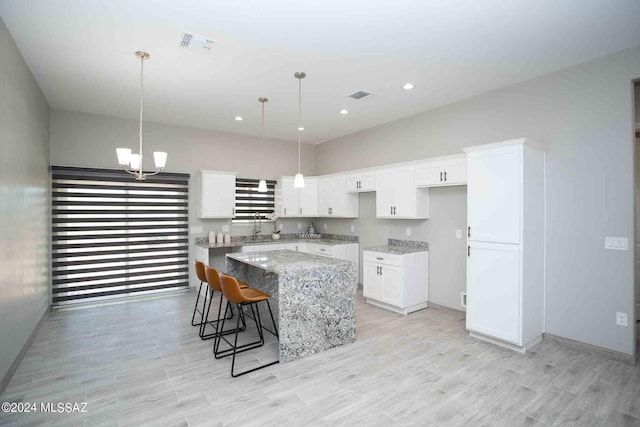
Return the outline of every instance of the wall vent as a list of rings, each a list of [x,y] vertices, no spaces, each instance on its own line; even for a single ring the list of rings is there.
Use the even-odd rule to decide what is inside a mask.
[[[211,50],[215,44],[215,42],[206,38],[198,36],[184,32],[181,36],[179,46],[183,48],[191,50],[198,51],[205,54],[211,51]]]
[[[364,91],[358,91],[348,96],[356,100],[361,100],[366,99],[372,95],[371,93]]]

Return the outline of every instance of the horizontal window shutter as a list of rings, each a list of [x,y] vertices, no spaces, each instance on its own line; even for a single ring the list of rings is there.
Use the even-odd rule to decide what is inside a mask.
[[[236,178],[235,203],[235,216],[232,221],[235,223],[248,223],[253,222],[254,218],[258,218],[262,221],[267,220],[267,216],[271,215],[275,209],[275,192],[276,180],[267,180],[267,193],[262,193],[258,192],[259,179]]]
[[[52,293],[54,306],[129,295],[183,289],[188,286],[188,192],[189,174],[161,173],[138,182],[132,175],[120,170],[52,166]]]

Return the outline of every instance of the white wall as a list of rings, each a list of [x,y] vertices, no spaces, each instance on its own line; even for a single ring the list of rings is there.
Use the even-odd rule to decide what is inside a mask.
[[[9,369],[48,307],[49,301],[49,189],[48,104],[26,65],[3,21],[0,19],[0,264],[0,379],[4,380]]]
[[[547,145],[548,219],[546,265],[546,332],[630,354],[635,353],[633,333],[633,251],[604,251],[604,236],[624,236],[634,241],[633,160],[633,79],[640,77],[640,48],[634,48],[470,99],[324,143],[315,148],[316,173],[321,174],[433,156],[459,153],[463,147],[528,136]],[[629,313],[629,327],[615,325],[617,311]],[[427,231],[424,236],[433,248],[441,244],[438,237]]]
[[[200,220],[197,216],[197,171],[202,170],[221,170],[238,172],[239,176],[247,178],[261,178],[262,164],[260,138],[249,136],[170,125],[144,122],[145,164],[149,169],[153,166],[152,151],[167,151],[168,155],[166,172],[191,173],[189,203],[190,226],[203,226],[203,233],[191,235],[190,256],[193,265],[193,237],[207,236],[209,230],[221,231],[223,225],[231,225],[231,220]],[[117,162],[115,151],[116,147],[130,147],[137,153],[138,121],[93,114],[51,109],[50,116],[51,163],[55,165],[116,168]],[[267,179],[274,179],[282,175],[292,175],[297,172],[298,152],[297,142],[293,142],[265,139],[265,174]],[[312,175],[314,164],[314,147],[303,143],[301,165],[303,174]],[[278,220],[285,226],[283,232],[297,232],[297,221],[293,219]],[[252,227],[231,226],[230,233],[234,235],[251,234]],[[263,224],[263,233],[271,232],[272,224]],[[193,273],[192,282],[196,281]]]

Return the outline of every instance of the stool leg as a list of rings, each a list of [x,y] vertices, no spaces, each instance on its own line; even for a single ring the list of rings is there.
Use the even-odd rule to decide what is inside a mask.
[[[270,306],[269,300],[267,299],[266,301],[270,315],[274,329],[276,338],[279,338],[279,335],[277,327],[275,323],[275,322],[271,307]]]
[[[235,358],[237,353],[239,353],[237,350],[237,332],[233,348],[233,353],[231,371],[231,376],[235,378],[260,369],[279,363],[279,360],[278,360],[262,365],[237,373],[234,372],[235,364]],[[261,344],[253,347],[244,349],[239,352],[245,351],[262,346],[264,343],[262,332],[262,327],[258,308],[256,303],[249,303],[251,306],[252,312],[254,315],[259,334],[261,338]],[[253,304],[256,304],[256,314],[253,310]],[[273,315],[272,318],[273,321]]]
[[[201,324],[199,323],[194,323],[195,321],[196,312],[200,312],[201,314],[203,313],[199,310],[198,309],[198,304],[202,286],[203,284],[203,282],[201,280],[198,292],[197,297],[195,304],[191,322],[192,327],[193,326],[198,326]]]
[[[205,295],[205,304],[207,296],[209,296],[208,305],[205,311],[203,304],[203,311],[202,320],[200,324],[200,328],[199,333],[200,338],[204,340],[205,334],[206,325],[209,323],[208,321],[211,304],[213,300],[214,292],[207,287]]]
[[[219,335],[226,335],[234,333],[236,329],[232,329],[227,331],[224,330],[224,319],[228,320],[232,318],[232,314],[229,318],[227,314],[228,312],[232,312],[232,307],[227,300],[224,314],[221,318],[221,311],[223,300],[223,294],[221,294],[219,304],[217,319],[210,321],[208,319],[209,309],[207,309],[207,319],[201,327],[201,332],[200,336],[202,340],[206,340],[210,339],[215,338]],[[204,330],[207,324],[215,324],[216,328],[215,332],[208,334],[204,334]],[[245,318],[241,315],[242,326],[239,331],[244,331],[246,328]],[[214,354],[217,347],[214,341]],[[209,302],[209,307],[210,307],[213,296]],[[222,327],[219,328],[219,326],[222,319]],[[216,292],[212,291],[212,295]]]

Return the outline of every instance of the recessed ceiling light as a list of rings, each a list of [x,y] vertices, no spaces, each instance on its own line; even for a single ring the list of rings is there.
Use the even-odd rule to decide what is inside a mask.
[[[296,129],[299,131],[304,131],[304,127],[301,126]]]
[[[403,89],[406,90],[410,90],[414,88],[414,85],[411,83],[407,83],[403,85]]]
[[[243,119],[243,117],[239,116],[237,116],[233,119],[236,121],[242,121]]]
[[[341,109],[339,112],[339,114],[345,115],[349,113],[350,112],[346,109]]]

